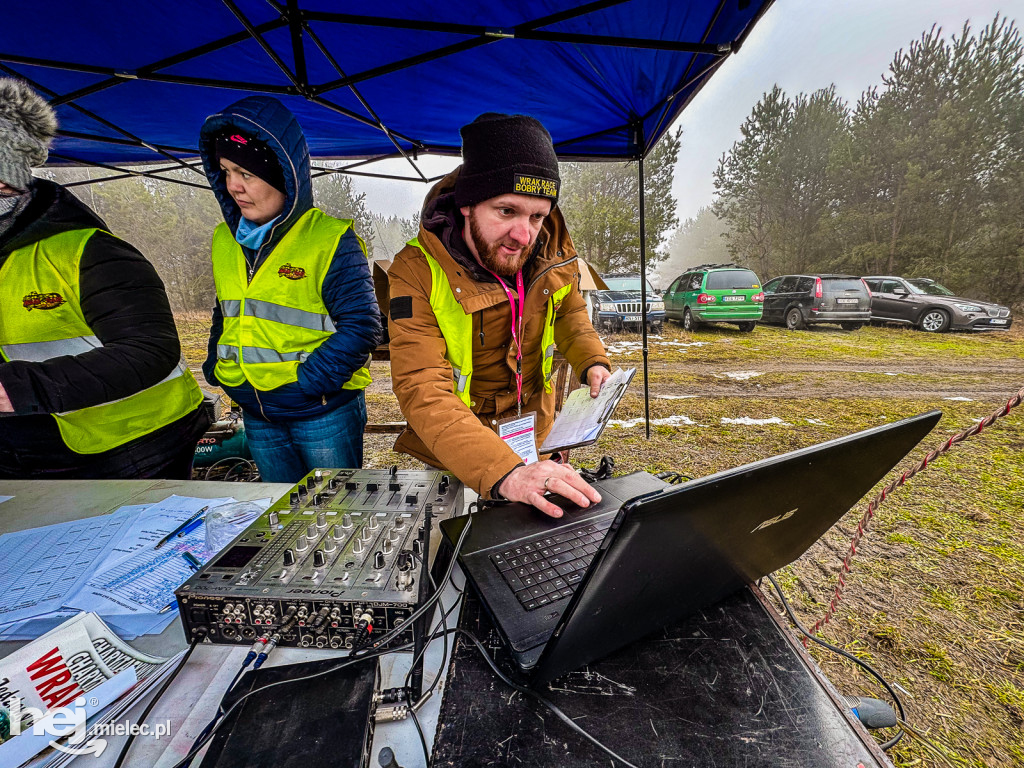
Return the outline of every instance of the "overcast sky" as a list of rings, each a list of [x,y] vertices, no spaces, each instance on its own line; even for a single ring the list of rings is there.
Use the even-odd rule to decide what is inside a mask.
[[[1024,0],[777,0],[738,52],[717,72],[676,121],[685,131],[673,189],[681,222],[712,201],[713,188],[712,173],[721,155],[740,137],[739,128],[761,96],[776,83],[791,96],[835,84],[839,95],[852,104],[868,86],[879,85],[896,51],[907,46],[935,23],[948,35],[959,31],[968,18],[974,31],[984,27],[998,13],[1024,23]],[[427,187],[419,183],[378,181],[355,178],[356,187],[366,193],[369,209],[389,215],[411,216],[418,211]],[[429,176],[453,168],[458,160],[426,157],[422,166]]]

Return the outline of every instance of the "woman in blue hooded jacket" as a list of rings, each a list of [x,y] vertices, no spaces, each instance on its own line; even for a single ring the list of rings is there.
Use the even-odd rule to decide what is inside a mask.
[[[329,217],[313,205],[308,145],[295,117],[276,99],[254,95],[206,119],[200,133],[200,152],[205,170],[226,219],[214,232],[212,255],[217,297],[204,373],[209,383],[220,385],[243,410],[250,445],[264,481],[294,483],[315,467],[361,467],[362,437],[367,418],[363,390],[370,382],[367,368],[371,352],[381,339],[381,324],[363,243],[349,221]]]

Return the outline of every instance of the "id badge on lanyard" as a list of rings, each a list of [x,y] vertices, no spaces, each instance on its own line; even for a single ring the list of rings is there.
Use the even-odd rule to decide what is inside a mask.
[[[497,425],[498,433],[501,438],[523,461],[527,465],[539,461],[539,456],[537,452],[535,427],[536,421],[536,412],[528,412],[528,413],[499,421]]]

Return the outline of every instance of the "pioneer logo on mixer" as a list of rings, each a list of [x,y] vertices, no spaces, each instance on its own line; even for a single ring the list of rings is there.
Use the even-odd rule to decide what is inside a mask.
[[[316,595],[327,596],[336,598],[341,596],[344,592],[328,590],[300,589],[290,589],[285,591],[289,594],[295,594]]]

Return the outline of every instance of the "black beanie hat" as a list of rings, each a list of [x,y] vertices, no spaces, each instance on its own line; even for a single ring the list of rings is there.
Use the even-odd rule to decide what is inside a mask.
[[[455,202],[458,207],[471,206],[502,194],[513,193],[532,195],[551,200],[553,206],[557,201],[560,183],[558,163],[550,134],[538,120],[530,116],[485,113],[461,128],[463,164],[454,188]]]
[[[214,138],[216,154],[217,158],[223,158],[237,164],[246,171],[261,179],[282,193],[286,193],[283,171],[273,150],[264,142],[241,133],[234,129],[228,129]]]

